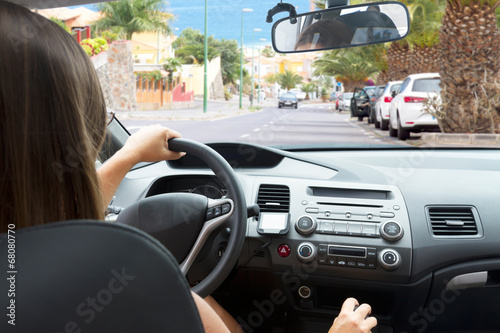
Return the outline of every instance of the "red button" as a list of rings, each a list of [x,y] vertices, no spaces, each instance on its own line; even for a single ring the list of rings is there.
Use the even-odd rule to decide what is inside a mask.
[[[288,257],[290,254],[291,250],[289,246],[285,244],[281,244],[278,248],[278,255],[284,258]]]

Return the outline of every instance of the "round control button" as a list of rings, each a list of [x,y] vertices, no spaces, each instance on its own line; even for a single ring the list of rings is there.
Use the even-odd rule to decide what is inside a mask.
[[[402,227],[395,221],[386,221],[381,225],[380,230],[381,236],[385,239],[389,241],[396,241],[402,238],[404,233]]]
[[[316,221],[310,217],[308,216],[301,216],[297,221],[296,225],[295,225],[297,232],[303,235],[307,235],[312,233],[315,231],[316,227]]]
[[[353,215],[349,212],[348,211],[345,215],[346,218],[351,218],[352,216]]]
[[[310,243],[306,242],[307,243],[302,243],[299,245],[297,254],[300,260],[304,262],[309,262],[313,260],[314,260],[316,253],[316,249],[314,245]]]
[[[286,244],[281,244],[280,246],[279,244],[277,251],[279,256],[285,258],[289,256],[291,252],[291,251],[290,247]]]
[[[379,261],[382,267],[383,267],[388,270],[394,270],[399,267],[400,263],[400,257],[399,253],[395,250],[391,249],[383,249],[379,254]]]

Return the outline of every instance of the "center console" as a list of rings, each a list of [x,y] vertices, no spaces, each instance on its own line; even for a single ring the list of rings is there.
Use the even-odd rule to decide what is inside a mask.
[[[354,184],[350,186],[332,187],[297,183],[292,185],[286,185],[289,189],[289,204],[288,223],[281,225],[275,232],[267,233],[260,227],[258,218],[249,225],[249,233],[259,237],[272,237],[268,247],[274,271],[286,272],[292,270],[308,271],[308,277],[320,276],[350,278],[397,283],[406,283],[410,276],[412,254],[411,233],[409,221],[404,200],[398,188],[394,186],[384,185],[375,186]],[[268,207],[278,206],[272,198],[268,198]]]

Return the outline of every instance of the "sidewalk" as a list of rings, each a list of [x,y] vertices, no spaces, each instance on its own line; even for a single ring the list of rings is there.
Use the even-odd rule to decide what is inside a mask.
[[[244,114],[257,112],[261,111],[263,107],[268,107],[277,103],[275,100],[265,100],[258,103],[255,101],[252,108],[250,108],[250,102],[247,96],[242,98],[242,109],[239,108],[239,97],[237,96],[228,101],[222,99],[218,100],[208,100],[207,105],[207,111],[203,113],[203,99],[195,98],[195,106],[191,108],[165,110],[145,111],[115,111],[116,115],[118,119],[166,120],[173,121],[183,120],[202,121],[207,121],[225,118]]]

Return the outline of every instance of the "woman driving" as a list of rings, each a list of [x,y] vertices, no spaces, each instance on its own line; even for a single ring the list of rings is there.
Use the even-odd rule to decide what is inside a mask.
[[[0,99],[0,154],[2,162],[0,168],[0,231],[6,233],[8,224],[14,224],[20,228],[73,219],[104,219],[104,209],[126,173],[137,163],[143,161],[155,161],[180,158],[183,154],[168,150],[167,139],[181,136],[176,132],[157,125],[146,128],[131,136],[124,147],[96,172],[95,161],[105,136],[106,120],[105,103],[96,72],[89,58],[77,42],[63,29],[56,24],[25,8],[5,1],[0,1]],[[329,332],[369,332],[376,324],[376,319],[372,317],[365,318],[371,310],[369,305],[363,304],[353,311],[358,302],[350,297],[345,303]],[[242,331],[238,324],[219,306],[211,298],[207,301],[192,293],[206,332],[233,332]]]

